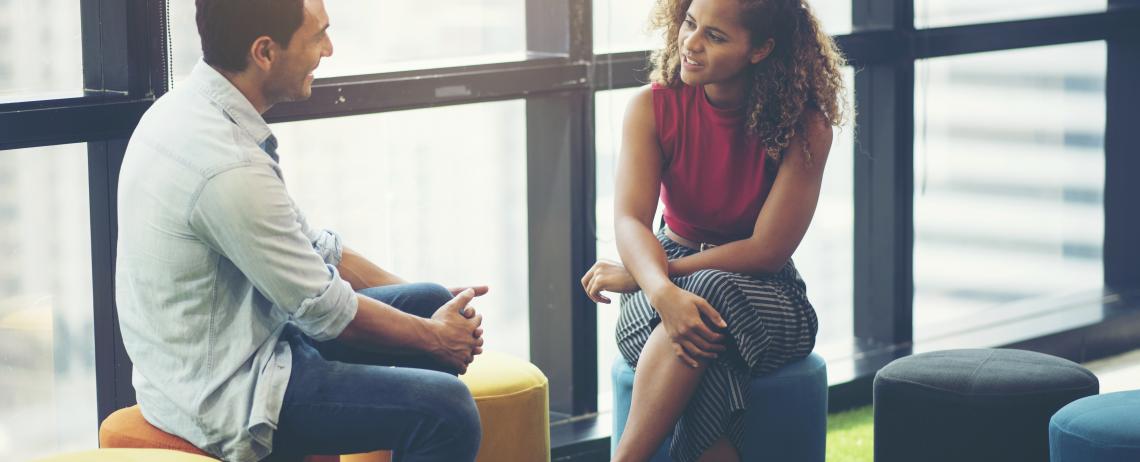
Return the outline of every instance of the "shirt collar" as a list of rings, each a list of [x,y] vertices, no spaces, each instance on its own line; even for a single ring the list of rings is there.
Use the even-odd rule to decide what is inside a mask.
[[[261,115],[256,110],[247,98],[223,75],[200,59],[193,69],[186,83],[195,87],[222,109],[229,119],[249,134],[258,145],[264,145],[267,139],[272,136],[271,130]]]

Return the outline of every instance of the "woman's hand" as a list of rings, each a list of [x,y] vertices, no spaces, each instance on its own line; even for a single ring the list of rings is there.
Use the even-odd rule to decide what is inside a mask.
[[[727,348],[722,344],[726,336],[715,331],[726,328],[727,324],[719,314],[706,300],[699,296],[676,286],[672,286],[652,295],[651,303],[661,316],[662,324],[673,343],[676,356],[692,368],[699,367],[698,359],[714,359]]]
[[[590,299],[598,303],[610,304],[611,300],[600,293],[606,291],[620,293],[631,293],[637,291],[639,287],[631,275],[621,263],[605,260],[598,260],[581,280],[582,285]]]

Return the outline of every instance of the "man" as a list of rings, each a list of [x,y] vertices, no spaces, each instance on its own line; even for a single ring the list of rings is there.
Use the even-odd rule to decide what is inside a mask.
[[[119,234],[116,293],[124,344],[134,364],[133,380],[142,413],[152,424],[228,461],[255,461],[270,455],[293,459],[304,454],[340,454],[392,448],[405,461],[473,461],[481,435],[477,411],[468,389],[452,374],[464,372],[483,344],[480,316],[467,304],[487,288],[448,289],[432,284],[408,284],[343,246],[337,234],[311,228],[286,191],[277,160],[277,142],[261,115],[276,103],[310,97],[313,69],[334,51],[327,30],[329,23],[322,0],[197,0],[197,21],[205,56],[187,80],[155,103],[143,117],[130,142],[119,179]]]

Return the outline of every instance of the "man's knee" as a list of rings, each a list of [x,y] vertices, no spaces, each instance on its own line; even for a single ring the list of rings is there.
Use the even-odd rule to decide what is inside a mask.
[[[438,397],[434,411],[442,426],[449,435],[440,435],[450,440],[450,444],[461,453],[468,453],[473,457],[477,451],[481,440],[481,424],[478,411],[473,398],[467,386],[455,377],[451,376],[440,376],[433,380],[431,386],[433,395]]]
[[[452,299],[453,297],[449,290],[440,284],[427,282],[407,284],[407,287],[411,296],[414,300],[414,304],[422,306],[438,308]]]
[[[467,453],[472,455],[476,454],[480,445],[482,434],[480,417],[474,401],[468,391],[465,401],[454,409],[454,413],[449,417],[455,429],[456,435],[456,444],[467,449]]]

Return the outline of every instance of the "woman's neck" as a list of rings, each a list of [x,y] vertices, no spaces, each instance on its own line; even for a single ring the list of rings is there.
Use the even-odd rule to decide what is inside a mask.
[[[711,105],[719,109],[735,109],[743,106],[745,93],[744,78],[738,77],[728,81],[703,85],[703,90],[707,100]]]

